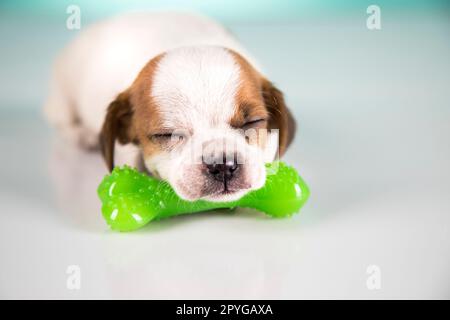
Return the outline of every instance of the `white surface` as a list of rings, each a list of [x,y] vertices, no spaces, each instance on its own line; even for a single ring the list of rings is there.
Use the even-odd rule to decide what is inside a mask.
[[[285,92],[299,124],[299,134],[284,160],[297,167],[311,187],[312,196],[300,215],[288,220],[272,220],[249,210],[210,212],[155,222],[139,232],[121,234],[109,231],[102,219],[95,189],[106,170],[99,155],[83,153],[58,143],[38,114],[39,101],[33,101],[34,110],[19,105],[27,97],[3,97],[3,102],[18,99],[17,107],[11,103],[0,108],[0,298],[340,298],[450,298],[450,143],[450,94],[448,88],[450,76],[449,20],[406,20],[394,23],[387,17],[381,31],[367,31],[364,20],[337,21],[327,24],[305,22],[301,25],[237,26],[233,29],[254,54],[266,65],[273,79]],[[377,264],[381,269],[381,290],[367,290],[366,267]],[[69,265],[79,265],[81,269],[81,290],[68,290],[66,269]]]

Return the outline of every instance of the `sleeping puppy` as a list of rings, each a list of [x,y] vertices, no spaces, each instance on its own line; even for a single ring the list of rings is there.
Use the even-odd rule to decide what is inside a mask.
[[[261,72],[256,62],[222,26],[204,17],[185,13],[134,13],[121,16],[95,25],[82,32],[61,54],[55,65],[49,96],[45,110],[48,118],[66,138],[87,148],[100,148],[110,171],[118,163],[139,166],[153,176],[167,181],[181,198],[188,200],[229,201],[237,199],[249,191],[262,187],[266,176],[264,164],[284,153],[294,135],[295,125],[281,93]]]

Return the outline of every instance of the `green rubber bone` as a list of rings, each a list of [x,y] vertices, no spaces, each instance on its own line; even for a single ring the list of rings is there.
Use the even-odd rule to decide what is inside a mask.
[[[298,212],[309,197],[309,190],[306,184],[294,169],[281,162],[275,162],[266,165],[267,176],[265,184],[262,188],[250,192],[237,201],[227,202],[210,202],[203,200],[199,200],[191,202],[181,199],[167,182],[155,179],[126,166],[120,168],[116,167],[112,172],[103,179],[98,188],[98,194],[102,203],[102,214],[111,229],[119,231],[131,231],[142,227],[152,220],[178,215],[220,208],[246,207],[255,209],[274,217],[286,217]]]

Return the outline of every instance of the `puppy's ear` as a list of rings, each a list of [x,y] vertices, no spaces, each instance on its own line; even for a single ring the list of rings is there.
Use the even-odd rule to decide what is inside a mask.
[[[270,116],[268,126],[269,129],[279,129],[279,152],[280,156],[284,154],[294,137],[296,129],[296,123],[285,103],[283,93],[278,89],[269,81],[266,79],[262,79],[262,93],[265,104]]]
[[[130,102],[130,96],[128,90],[122,93],[109,105],[100,135],[100,144],[103,155],[104,158],[110,171],[114,168],[114,149],[115,141],[118,140],[122,145],[130,142],[133,140],[131,132],[131,123],[133,111]]]

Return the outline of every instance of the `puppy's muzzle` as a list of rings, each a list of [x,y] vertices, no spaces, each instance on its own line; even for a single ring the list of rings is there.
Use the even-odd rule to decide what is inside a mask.
[[[235,153],[230,156],[225,155],[227,154],[223,154],[220,158],[212,160],[212,163],[203,163],[206,167],[208,174],[212,176],[216,180],[224,183],[225,189],[227,189],[228,183],[239,173],[240,165],[237,161],[237,157]]]

